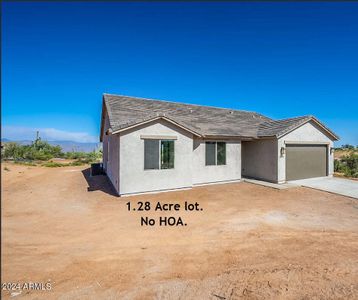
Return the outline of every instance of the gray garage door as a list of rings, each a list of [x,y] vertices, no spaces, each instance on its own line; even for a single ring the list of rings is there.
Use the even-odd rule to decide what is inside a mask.
[[[293,144],[291,145],[286,145],[286,180],[292,180],[308,178],[327,176],[327,149],[326,145],[299,145]]]

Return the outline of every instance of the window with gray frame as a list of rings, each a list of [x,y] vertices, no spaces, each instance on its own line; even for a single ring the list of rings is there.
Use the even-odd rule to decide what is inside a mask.
[[[174,140],[166,140],[144,139],[144,170],[157,169],[174,169]]]
[[[215,165],[226,165],[226,143],[224,142],[206,142],[205,145],[206,146],[205,159],[206,166]]]

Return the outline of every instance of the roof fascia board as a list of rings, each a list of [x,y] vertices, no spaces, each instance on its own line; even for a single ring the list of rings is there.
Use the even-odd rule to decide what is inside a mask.
[[[206,139],[222,139],[220,140],[227,139],[225,140],[229,139],[234,140],[232,139],[239,140],[252,140],[255,138],[251,137],[243,136],[239,136],[221,135],[205,135],[201,138]]]
[[[273,135],[269,136],[260,136],[254,139],[257,140],[266,140],[273,139],[277,139],[277,136],[276,135]]]
[[[177,140],[178,138],[177,136],[157,135],[140,135],[140,139],[148,139],[159,140],[157,139],[162,140]]]
[[[294,144],[292,145],[329,145],[329,142],[323,142],[307,141],[285,141],[284,144],[290,145]]]
[[[114,134],[121,133],[128,130],[132,129],[141,125],[144,125],[153,121],[155,121],[161,119],[162,119],[188,132],[189,132],[198,137],[201,137],[201,135],[193,131],[186,127],[181,125],[174,121],[164,116],[159,116],[134,124],[124,128],[113,131],[111,134]]]

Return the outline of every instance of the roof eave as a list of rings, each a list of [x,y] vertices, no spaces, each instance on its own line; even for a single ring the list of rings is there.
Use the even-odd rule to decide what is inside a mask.
[[[203,135],[202,138],[205,139],[229,139],[246,140],[252,140],[256,138],[252,136],[233,135],[223,135],[219,134],[217,135]]]
[[[102,101],[102,107],[101,118],[100,135],[100,142],[103,142],[104,126],[105,116],[106,118],[105,113],[107,109],[106,104],[104,99],[104,95],[103,94]]]
[[[276,135],[261,135],[263,136],[259,136],[255,139],[274,139],[272,138],[277,139],[278,139],[278,136]]]
[[[172,119],[165,116],[157,116],[134,124],[115,130],[113,130],[111,134],[117,134],[137,127],[157,120],[162,119],[168,122],[173,124],[178,127],[198,137],[201,137],[202,135],[195,131],[179,123]]]

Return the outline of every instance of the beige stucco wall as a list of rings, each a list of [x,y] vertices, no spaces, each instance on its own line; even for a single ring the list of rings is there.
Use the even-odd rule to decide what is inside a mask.
[[[146,192],[166,190],[182,188],[187,188],[192,186],[192,156],[193,142],[192,135],[164,120],[158,120],[121,133],[119,137],[120,141],[120,195]],[[144,141],[140,135],[161,136],[174,136],[177,138],[174,143],[175,150],[174,163],[174,169],[152,170],[144,170]]]
[[[193,181],[193,185],[198,185],[202,184],[219,182],[241,180],[241,141],[226,141],[226,165],[212,166],[205,166],[205,140],[201,140],[195,139],[193,145],[192,167]]]
[[[273,182],[277,182],[277,139],[269,139],[265,140],[248,141],[242,142],[242,176],[245,177],[254,178],[268,181]]]
[[[119,141],[119,136],[117,135],[111,135],[109,136],[110,146],[110,151],[109,153],[110,157],[108,167],[108,172],[107,174],[111,181],[118,194],[120,193],[119,174],[119,165],[120,167],[119,155],[120,151],[119,146],[120,148]]]
[[[119,158],[119,135],[103,135],[103,165],[107,175],[118,194],[120,193],[119,186],[119,163],[120,165]],[[109,127],[109,119],[107,114],[104,123],[104,132],[106,132]],[[109,146],[109,152],[108,151],[108,144]]]
[[[311,121],[303,125],[291,132],[282,137],[278,141],[277,153],[278,161],[278,182],[285,182],[286,178],[286,159],[285,155],[281,156],[280,151],[281,147],[285,147],[285,142],[311,143],[328,143],[328,175],[332,177],[334,170],[334,155],[330,153],[330,148],[335,146],[333,142],[327,135],[323,133],[322,129],[315,124],[315,123]]]

